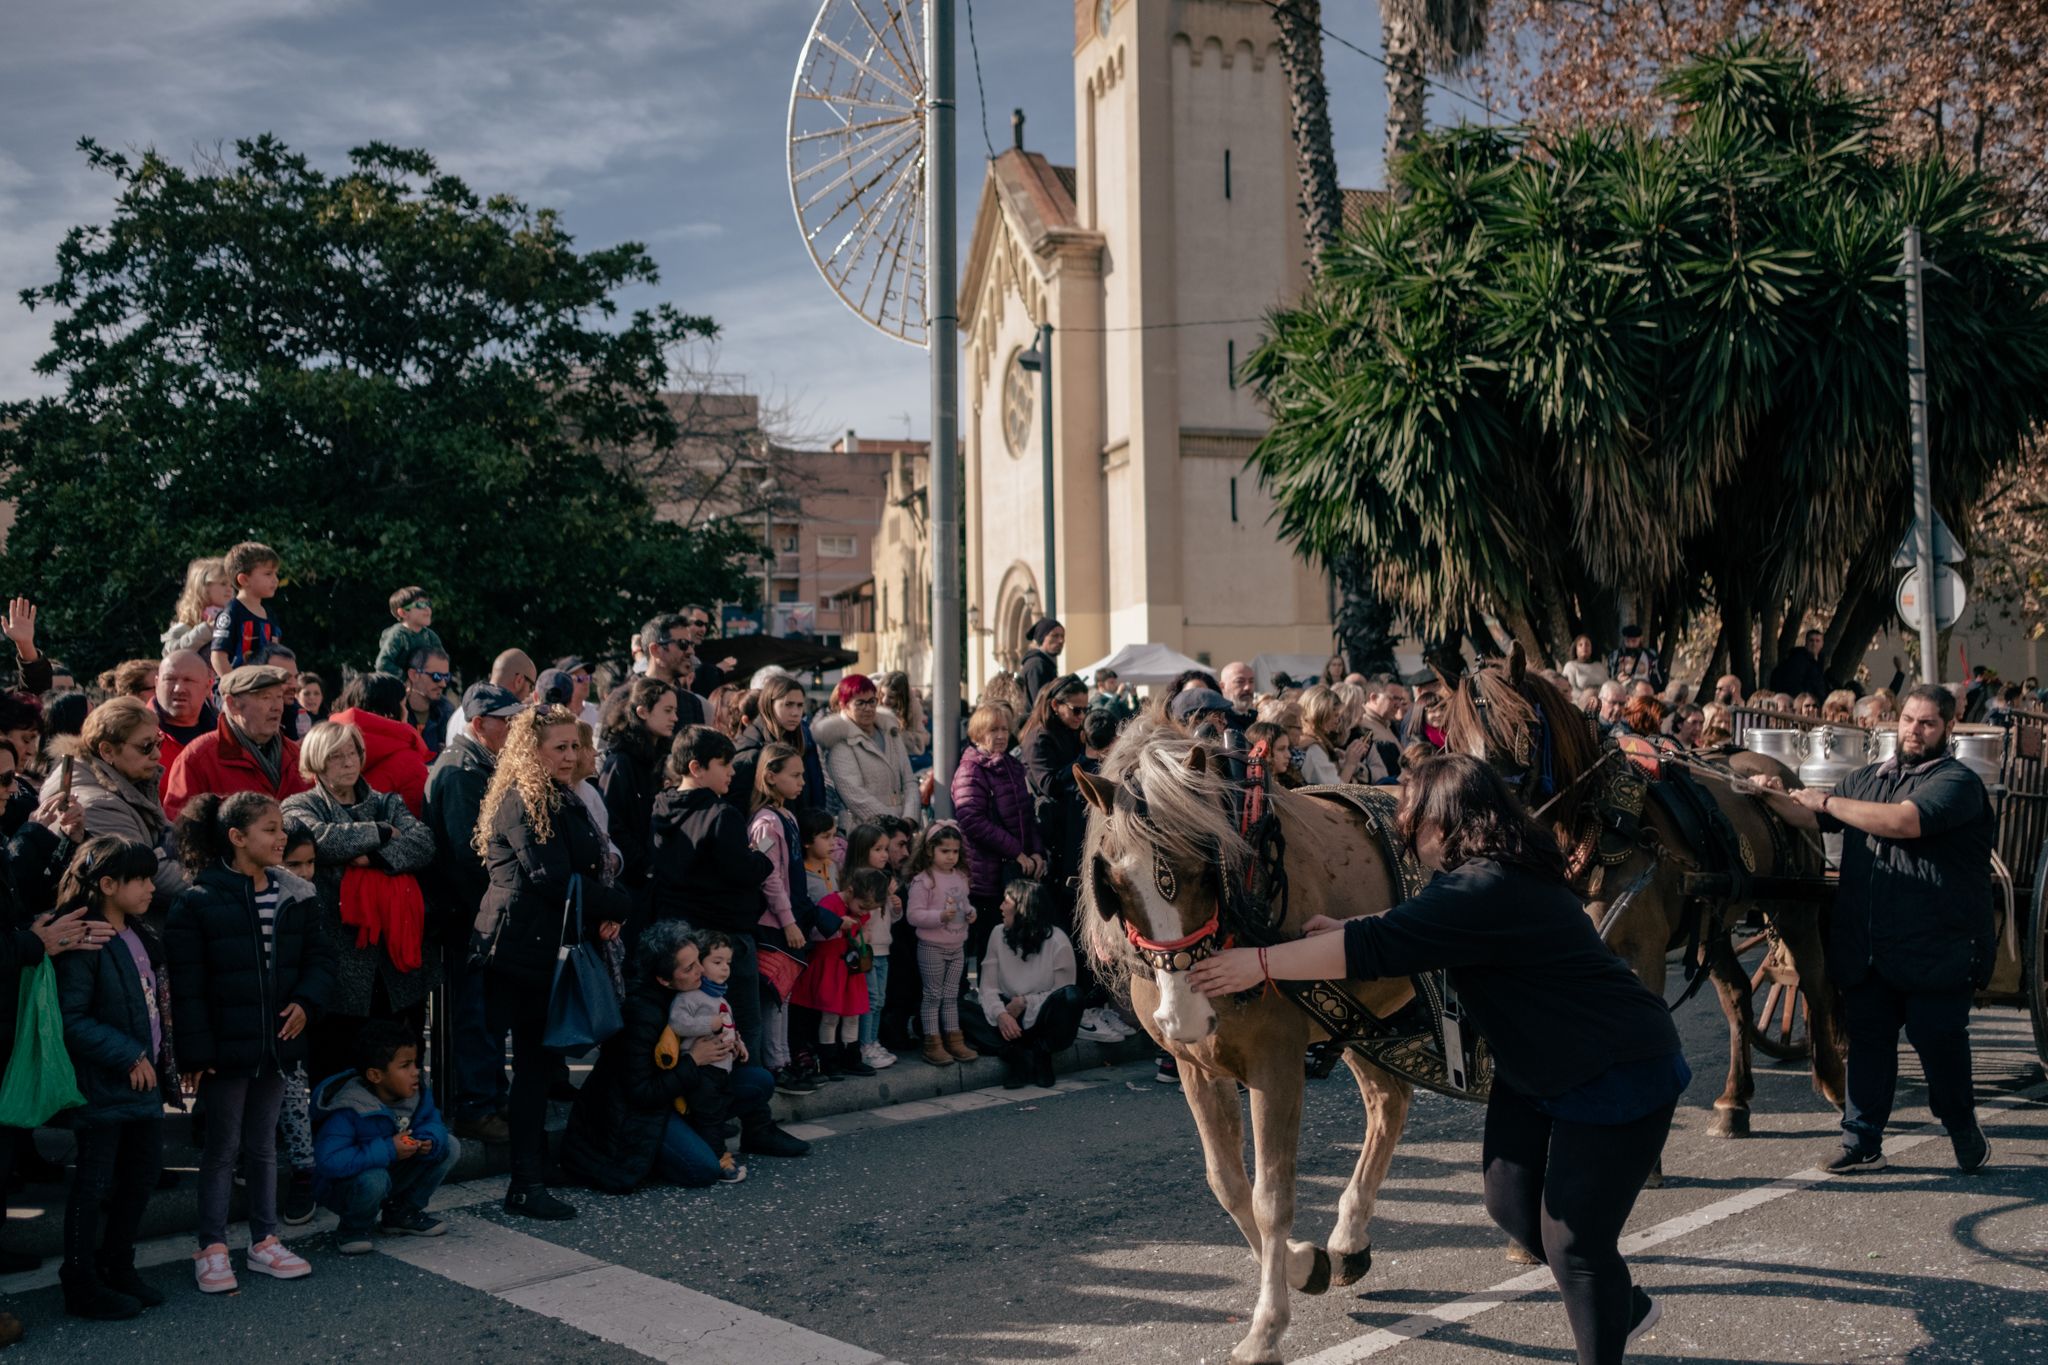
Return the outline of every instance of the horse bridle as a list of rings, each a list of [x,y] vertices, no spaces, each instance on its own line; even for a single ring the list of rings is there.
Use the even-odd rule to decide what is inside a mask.
[[[1223,918],[1226,905],[1233,911],[1232,917],[1249,933],[1253,930],[1255,895],[1249,885],[1238,895],[1219,851],[1209,865],[1217,875],[1217,907],[1202,925],[1182,938],[1160,941],[1143,936],[1128,916],[1124,916],[1126,938],[1136,955],[1155,972],[1185,972],[1203,960],[1237,945],[1238,933],[1224,929]],[[1283,919],[1287,885],[1280,861],[1285,854],[1276,816],[1268,812],[1259,818],[1250,835],[1255,854],[1247,871],[1247,882],[1255,879],[1263,866],[1270,886],[1277,888],[1282,913],[1272,919]],[[1141,792],[1128,782],[1119,787],[1114,805],[1137,821],[1149,820],[1149,806]],[[1176,900],[1179,882],[1165,859],[1155,851],[1153,855],[1154,887],[1169,904]],[[1270,923],[1262,929],[1270,935]]]

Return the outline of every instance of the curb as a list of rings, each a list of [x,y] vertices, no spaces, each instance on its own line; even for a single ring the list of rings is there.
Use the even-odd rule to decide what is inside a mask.
[[[944,1067],[930,1066],[914,1051],[899,1054],[898,1064],[875,1075],[821,1084],[817,1092],[807,1096],[774,1095],[772,1111],[779,1124],[809,1124],[831,1116],[868,1111],[1000,1085],[1001,1061],[991,1058]],[[197,1145],[188,1114],[167,1115],[164,1137],[165,1168],[179,1172],[177,1188],[157,1191],[151,1198],[139,1241],[193,1232],[197,1219]],[[8,1249],[49,1258],[61,1256],[63,1220],[69,1173],[64,1183],[35,1185],[9,1193],[4,1243]],[[1143,1033],[1114,1045],[1080,1041],[1055,1058],[1055,1070],[1062,1075],[1149,1059],[1156,1049]],[[467,1139],[447,1182],[451,1185],[503,1174],[509,1170],[509,1147]],[[39,1129],[39,1149],[49,1158],[69,1163],[73,1141],[67,1129]],[[549,1108],[548,1127],[552,1138],[567,1124],[568,1105],[554,1101]],[[245,1194],[237,1187],[231,1206],[231,1227],[245,1217]],[[286,1239],[312,1231],[324,1210],[317,1210],[314,1225],[279,1229]],[[572,1067],[572,1080],[578,1084],[589,1074],[586,1065]]]

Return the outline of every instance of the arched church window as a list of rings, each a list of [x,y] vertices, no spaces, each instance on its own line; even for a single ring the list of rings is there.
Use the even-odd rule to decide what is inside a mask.
[[[1036,386],[1035,378],[1019,364],[1020,348],[1013,350],[1006,365],[1003,385],[1002,416],[1005,443],[1012,457],[1022,457],[1025,453],[1032,426]]]

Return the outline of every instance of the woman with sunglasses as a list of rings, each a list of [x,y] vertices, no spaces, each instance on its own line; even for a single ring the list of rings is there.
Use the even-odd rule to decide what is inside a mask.
[[[159,857],[154,878],[158,911],[168,911],[168,902],[189,884],[189,876],[176,855],[159,799],[161,733],[154,711],[145,701],[120,696],[103,702],[88,714],[72,758],[71,800],[82,813],[85,837],[111,837],[155,848]],[[44,783],[41,798],[46,802],[62,793],[63,774],[61,761]]]

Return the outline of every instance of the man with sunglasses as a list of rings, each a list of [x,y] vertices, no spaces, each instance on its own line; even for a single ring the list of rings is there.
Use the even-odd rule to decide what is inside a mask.
[[[432,755],[438,755],[446,746],[448,725],[456,710],[445,694],[452,675],[449,657],[444,651],[424,648],[413,652],[404,674],[407,689],[405,703],[407,721],[422,737]]]
[[[568,705],[585,722],[591,725],[594,731],[598,728],[600,718],[599,707],[589,699],[593,682],[593,672],[589,664],[580,657],[571,655],[556,660],[552,668],[570,677],[573,690]]]
[[[533,699],[539,672],[530,656],[520,649],[510,649],[500,653],[494,660],[488,681],[491,686],[509,693],[519,703],[530,703]],[[467,706],[451,715],[446,726],[446,739],[451,742],[458,737],[471,733],[471,724]]]
[[[712,618],[708,609],[696,604],[683,606],[679,614],[683,620],[693,648],[699,660],[688,690],[702,697],[709,697],[716,688],[729,680],[732,671],[737,665],[736,657],[726,656],[714,664],[703,659],[704,644],[712,628]]]
[[[710,720],[708,708],[694,690],[698,669],[694,631],[681,613],[664,613],[649,620],[642,628],[641,637],[648,661],[646,676],[667,683],[676,690],[678,701],[677,734],[689,725],[708,724]],[[629,678],[621,687],[631,686]]]

